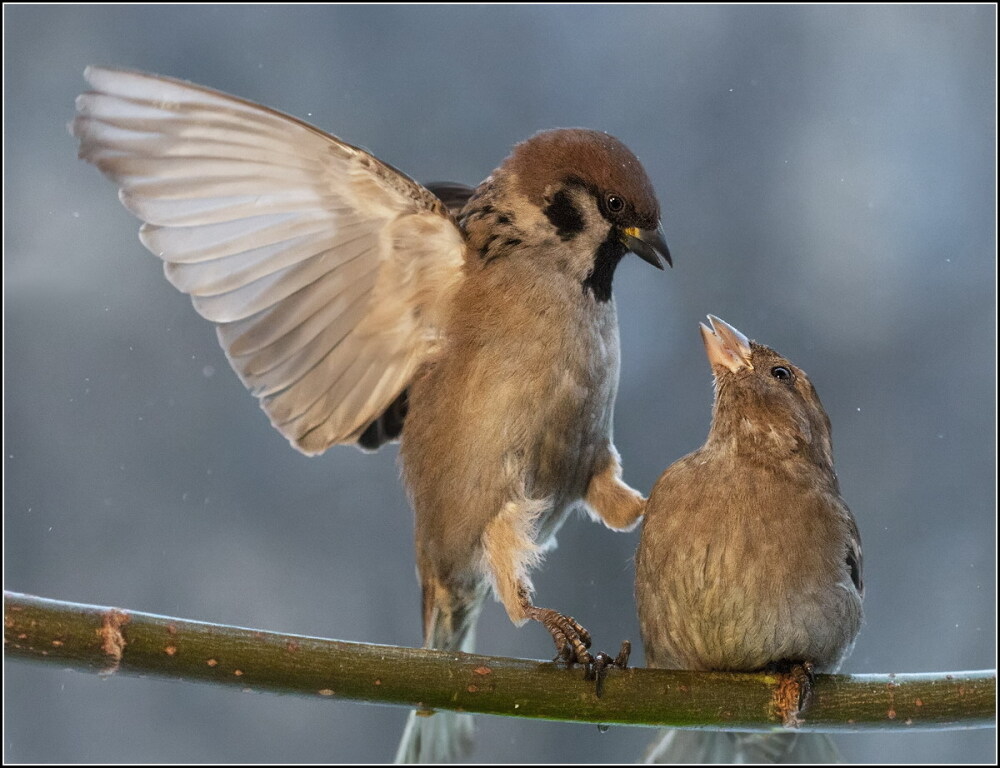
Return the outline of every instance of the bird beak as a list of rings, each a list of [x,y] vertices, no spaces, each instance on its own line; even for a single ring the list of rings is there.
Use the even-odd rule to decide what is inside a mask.
[[[660,258],[672,267],[672,260],[664,236],[662,225],[653,230],[643,230],[636,227],[627,228],[622,231],[623,235],[622,241],[627,248],[645,261],[659,269],[663,269]]]
[[[746,336],[738,330],[715,316],[708,315],[711,327],[700,322],[700,328],[708,359],[713,368],[720,366],[734,373],[746,367],[753,371],[753,366],[750,361],[751,353],[750,343]]]

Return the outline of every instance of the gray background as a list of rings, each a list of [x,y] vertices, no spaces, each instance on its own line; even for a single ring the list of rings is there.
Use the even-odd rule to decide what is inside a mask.
[[[989,7],[7,7],[5,11],[6,586],[23,592],[255,627],[362,641],[416,645],[420,636],[409,510],[397,479],[396,448],[369,457],[345,446],[310,460],[289,449],[230,371],[209,327],[165,281],[107,180],[78,160],[66,129],[87,63],[126,66],[190,79],[287,111],[367,148],[417,178],[479,182],[519,140],[545,127],[582,125],[615,133],[643,160],[661,198],[675,269],[663,275],[630,258],[615,278],[624,358],[615,429],[628,481],[647,492],[666,465],[703,442],[709,419],[712,387],[696,324],[709,311],[786,354],[810,373],[832,418],[842,490],[858,517],[866,552],[867,620],[846,672],[913,672],[993,668],[995,631],[995,8]],[[127,678],[109,679],[13,663],[7,668],[4,750],[8,761],[384,761],[391,758],[406,712],[402,709],[237,693],[230,689]],[[630,589],[636,533],[620,535],[578,518],[569,522],[536,580],[540,602],[579,617],[606,649],[638,635]],[[486,761],[629,761],[639,757],[649,731],[480,718],[478,759]],[[994,761],[994,731],[839,736],[844,756],[855,761]],[[481,651],[536,659],[550,654],[550,639],[537,625],[516,630],[492,602],[479,627]]]

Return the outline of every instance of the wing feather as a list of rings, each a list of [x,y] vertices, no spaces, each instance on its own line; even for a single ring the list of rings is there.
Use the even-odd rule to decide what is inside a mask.
[[[218,326],[217,330],[222,346],[234,357],[246,356],[259,352],[279,358],[278,349],[264,350],[269,346],[280,343],[295,347],[295,341],[281,342],[284,336],[297,332],[302,325],[315,323],[324,327],[335,322],[353,301],[363,298],[364,290],[353,290],[347,279],[342,280],[340,275],[329,275],[304,288],[288,300],[277,304],[266,310],[247,319]]]
[[[450,299],[462,276],[464,237],[443,204],[431,192],[368,153],[296,119],[245,100],[180,81],[132,72],[88,67],[85,76],[93,89],[79,97],[72,131],[80,142],[80,155],[118,183],[121,202],[145,222],[140,230],[141,243],[164,261],[165,275],[175,287],[191,296],[196,311],[216,324],[219,341],[244,384],[258,397],[274,426],[304,453],[316,454],[337,443],[352,442],[402,393],[418,369],[441,345]]]
[[[344,341],[363,318],[371,291],[362,284],[359,290],[348,294],[342,293],[331,302],[331,309],[319,313],[309,320],[314,321],[301,324],[273,344],[240,360],[244,383],[259,396],[269,395],[287,388],[299,380],[320,364],[327,354]],[[335,311],[339,312],[331,322],[327,319]]]
[[[268,214],[193,228],[181,227],[161,227],[145,224],[140,229],[140,239],[147,249],[162,257],[169,252],[172,264],[202,262],[242,253],[257,248],[272,246],[279,250],[283,243],[303,235],[322,235],[330,225],[327,220],[330,211],[312,214]],[[342,214],[337,209],[332,212],[340,215],[349,214],[349,209],[344,208]]]

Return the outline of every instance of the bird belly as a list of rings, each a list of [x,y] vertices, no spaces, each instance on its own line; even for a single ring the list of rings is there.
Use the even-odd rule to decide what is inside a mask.
[[[676,668],[728,671],[754,671],[779,662],[811,661],[818,671],[834,671],[851,647],[844,639],[855,637],[860,620],[860,605],[855,593],[824,575],[830,572],[824,563],[818,563],[811,573],[786,569],[780,550],[780,542],[767,542],[766,546],[776,545],[774,552],[760,552],[760,541],[728,531],[699,548],[680,546],[674,556],[685,575],[663,588],[659,616],[653,619],[657,636],[648,646],[659,646],[655,665]],[[844,626],[854,626],[853,631],[842,632]]]
[[[613,344],[579,326],[562,336],[550,334],[515,345],[505,342],[471,345],[447,356],[415,383],[401,445],[404,473],[416,513],[418,549],[450,571],[467,569],[481,560],[482,536],[488,524],[509,501],[544,502],[532,526],[536,543],[546,545],[584,495],[600,451],[607,445],[617,378],[617,334]]]

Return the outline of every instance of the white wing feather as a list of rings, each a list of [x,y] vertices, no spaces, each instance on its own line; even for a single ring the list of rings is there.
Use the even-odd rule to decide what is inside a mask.
[[[442,204],[426,189],[369,154],[296,119],[261,106],[185,82],[127,71],[88,68],[84,75],[94,90],[79,96],[72,132],[80,141],[80,155],[119,184],[122,204],[144,221],[139,238],[148,249],[165,261],[165,275],[176,288],[191,295],[196,311],[214,323],[230,363],[276,426],[302,452],[316,455],[335,443],[351,442],[390,405],[441,341],[447,308],[462,273],[464,238]]]

